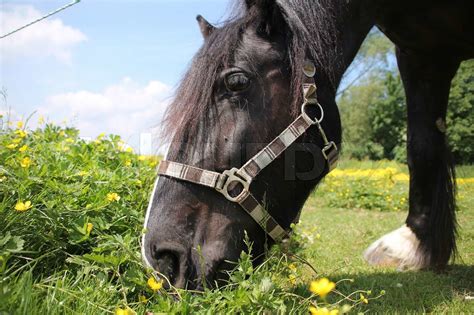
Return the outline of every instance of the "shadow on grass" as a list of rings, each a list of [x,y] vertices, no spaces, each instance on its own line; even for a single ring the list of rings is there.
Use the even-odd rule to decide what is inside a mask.
[[[474,296],[474,266],[458,265],[451,265],[445,273],[437,273],[429,271],[407,272],[386,271],[382,272],[366,272],[358,274],[340,274],[333,277],[333,281],[344,279],[354,279],[354,282],[343,282],[338,285],[338,290],[346,294],[359,289],[363,289],[372,290],[372,296],[376,296],[381,290],[385,290],[385,295],[379,299],[375,300],[371,300],[367,306],[360,307],[360,311],[369,310],[370,313],[375,312],[402,313],[414,313],[438,311],[452,311],[453,302],[456,307],[463,311],[474,310],[474,301],[465,299],[465,296]],[[445,304],[449,302],[450,306]]]

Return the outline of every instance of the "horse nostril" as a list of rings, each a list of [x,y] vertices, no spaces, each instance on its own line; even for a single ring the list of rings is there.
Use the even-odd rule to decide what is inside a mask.
[[[177,276],[179,273],[179,260],[177,254],[171,251],[167,250],[162,250],[164,251],[159,251],[155,253],[154,258],[155,258],[156,266],[157,271],[167,278],[173,286],[175,284]]]

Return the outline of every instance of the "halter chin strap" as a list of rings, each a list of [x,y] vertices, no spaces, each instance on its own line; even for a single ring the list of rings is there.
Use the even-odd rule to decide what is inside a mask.
[[[304,101],[301,109],[301,113],[283,132],[248,161],[240,169],[234,168],[220,173],[170,161],[161,161],[158,170],[158,175],[169,177],[193,183],[212,188],[221,193],[230,201],[239,204],[261,227],[275,242],[279,242],[284,238],[288,236],[288,232],[280,226],[277,222],[251,193],[249,189],[252,182],[261,171],[270,164],[313,125],[317,127],[324,143],[322,153],[330,171],[336,167],[338,156],[338,150],[336,145],[333,141],[329,141],[321,125],[324,115],[323,109],[317,100],[316,85],[314,78],[316,70],[312,62],[306,61],[303,70],[305,77],[303,85]],[[321,116],[313,119],[306,112],[307,106],[315,106],[319,109]]]

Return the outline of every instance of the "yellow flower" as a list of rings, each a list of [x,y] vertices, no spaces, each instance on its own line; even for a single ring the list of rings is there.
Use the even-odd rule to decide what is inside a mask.
[[[15,133],[16,134],[20,137],[18,138],[25,138],[27,136],[27,132],[23,130],[19,129],[20,130],[16,130]]]
[[[68,138],[64,141],[68,143],[73,143],[74,141],[74,139],[70,138]]]
[[[360,295],[360,301],[366,304],[368,304],[369,301],[368,300],[361,292]]]
[[[28,148],[28,146],[27,145],[23,145],[23,146],[19,148],[19,152],[25,152]]]
[[[154,277],[153,276],[148,279],[147,284],[152,290],[156,292],[157,291],[161,289],[163,285],[163,280],[156,281]]]
[[[288,277],[289,281],[292,285],[295,285],[296,283],[296,276],[294,274],[290,274]]]
[[[310,287],[310,291],[315,294],[320,296],[323,298],[325,298],[327,294],[331,292],[335,287],[335,283],[330,281],[326,278],[321,278],[321,279],[314,281],[311,282]]]
[[[23,202],[19,201],[15,206],[15,210],[22,212],[26,211],[32,207],[31,202],[32,201],[27,201]]]
[[[12,143],[17,144],[18,144],[23,140],[20,138],[16,138],[12,140]]]
[[[131,153],[133,153],[133,148],[129,147],[127,147],[125,151]]]
[[[131,160],[127,159],[129,160],[126,160],[124,164],[126,165],[124,166],[131,166],[132,163]]]
[[[28,157],[24,157],[26,158],[23,158],[20,162],[21,167],[26,168],[28,168],[31,164],[32,163],[30,158]]]
[[[88,175],[88,172],[84,171],[78,171],[80,172],[76,173],[77,176],[81,176],[82,177]]]
[[[6,146],[8,149],[15,149],[18,145],[19,144],[12,143]]]
[[[147,303],[148,299],[143,295],[139,295],[139,302],[143,303]]]
[[[118,308],[115,310],[115,314],[118,315],[131,315],[136,314],[133,311],[128,308],[123,308],[125,309],[119,308]]]
[[[470,184],[474,183],[474,178],[459,178],[458,180],[457,178],[457,183],[460,184]]]
[[[147,157],[143,155],[140,155],[138,158],[139,161],[143,161],[147,159]]]
[[[62,130],[58,133],[60,137],[64,137],[66,134],[64,130]]]
[[[119,151],[126,151],[126,150],[128,146],[124,141],[120,140],[119,140],[117,144],[117,147]]]
[[[309,310],[311,314],[312,315],[337,315],[339,314],[339,310],[336,309],[332,310],[328,310],[326,307],[322,308],[317,308],[313,306],[311,306],[310,308],[309,306]]]
[[[294,272],[297,270],[296,265],[294,263],[290,263],[288,266],[289,269]]]
[[[21,127],[22,129],[24,125],[23,121],[18,121],[17,124],[17,128],[21,129]]]
[[[94,225],[91,223],[87,223],[87,225],[86,230],[89,235],[92,230]]]
[[[117,201],[119,201],[121,197],[116,193],[114,192],[110,193],[108,193],[106,197],[108,201],[112,202]]]

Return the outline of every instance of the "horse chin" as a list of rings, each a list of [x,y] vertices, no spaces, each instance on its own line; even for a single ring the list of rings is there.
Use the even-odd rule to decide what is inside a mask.
[[[366,261],[371,265],[389,267],[396,267],[398,271],[419,270],[428,267],[429,260],[426,253],[420,248],[420,242],[416,236],[410,228],[405,225],[400,228],[393,231],[385,235],[370,245],[363,255]]]

